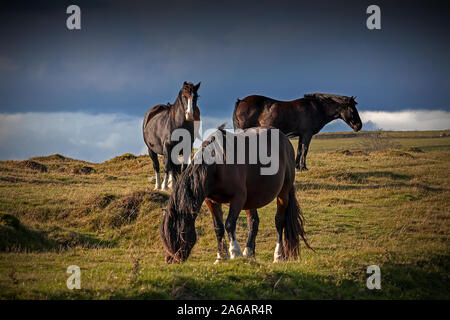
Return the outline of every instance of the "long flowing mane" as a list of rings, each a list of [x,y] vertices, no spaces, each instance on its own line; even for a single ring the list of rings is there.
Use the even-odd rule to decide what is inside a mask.
[[[168,209],[164,215],[160,230],[160,234],[165,248],[169,255],[169,261],[173,260],[178,261],[188,256],[192,247],[196,240],[195,229],[193,222],[196,218],[203,202],[207,195],[209,187],[214,181],[213,178],[215,173],[216,165],[203,163],[192,163],[183,171],[178,180],[168,201]],[[203,151],[206,146],[213,141],[210,137],[202,145],[199,151]],[[191,242],[192,246],[186,244]]]
[[[352,97],[349,97],[341,95],[325,93],[312,93],[308,94],[305,94],[304,97],[320,101],[321,102],[333,101],[340,104],[345,104],[349,103],[352,99]]]
[[[215,163],[207,164],[203,161],[197,161],[196,157],[202,157],[202,154],[205,150],[205,148],[214,143],[216,147],[215,150],[224,153],[222,144],[217,144],[216,139],[216,135],[222,135],[223,138],[225,134],[224,128],[226,124],[224,124],[219,127],[217,131],[206,139],[202,144],[198,151],[194,155],[192,163],[188,165],[181,175],[169,199],[169,208],[173,208],[178,212],[182,214],[191,214],[194,212],[198,212],[207,194],[208,185],[212,184],[212,178],[215,171]]]
[[[181,261],[183,256],[189,255],[191,249],[181,249],[186,247],[186,243],[190,241],[196,242],[195,227],[187,232],[186,230],[195,220],[206,195],[205,184],[206,183],[209,165],[203,164],[192,165],[191,163],[181,175],[177,182],[168,202],[168,209],[164,214],[160,230],[160,233],[163,244],[170,256],[168,261]]]
[[[211,165],[203,164],[191,164],[184,170],[175,186],[175,187],[169,199],[169,208],[173,208],[179,215],[192,214],[199,211],[201,205],[206,196],[206,181],[208,177],[208,169]]]

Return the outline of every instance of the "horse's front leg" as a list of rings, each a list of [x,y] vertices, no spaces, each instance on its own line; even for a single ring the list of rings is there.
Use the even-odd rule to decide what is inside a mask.
[[[245,202],[245,198],[246,196],[245,191],[237,192],[238,196],[235,197],[230,203],[230,207],[228,216],[225,225],[225,229],[227,232],[230,244],[229,249],[230,258],[233,259],[242,255],[240,247],[237,240],[235,230],[236,232],[236,225],[237,219],[242,208]]]
[[[170,145],[171,144],[167,143],[164,146],[163,152],[164,160],[164,176],[161,188],[163,190],[168,190],[169,179],[170,180],[172,179],[168,177],[171,173],[171,160],[170,158],[171,154],[171,150]]]
[[[256,256],[255,255],[255,242],[258,230],[259,223],[259,219],[258,214],[256,209],[252,209],[250,210],[246,210],[248,227],[249,232],[247,242],[245,250],[244,248],[243,256],[248,258]]]
[[[222,260],[228,260],[228,255],[226,247],[225,230],[223,222],[223,212],[220,203],[215,202],[209,199],[206,199],[205,202],[209,209],[212,215],[213,220],[214,228],[216,234],[218,246],[217,258],[214,264],[218,263]]]

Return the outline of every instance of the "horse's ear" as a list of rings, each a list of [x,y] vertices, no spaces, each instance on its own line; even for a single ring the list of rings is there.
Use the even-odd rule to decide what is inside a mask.
[[[200,82],[194,86],[194,89],[196,93],[200,87],[201,82]]]
[[[183,86],[187,86],[188,84],[185,80],[183,83]]]

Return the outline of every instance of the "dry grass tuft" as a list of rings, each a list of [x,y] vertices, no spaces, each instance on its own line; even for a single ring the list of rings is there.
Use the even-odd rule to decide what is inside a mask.
[[[361,150],[352,150],[345,149],[341,150],[337,150],[331,153],[349,156],[365,156],[370,155],[366,152]]]
[[[85,204],[89,205],[87,206],[92,205],[95,209],[99,209],[101,210],[107,207],[116,197],[115,195],[109,194],[102,194],[97,196],[96,196]]]
[[[47,166],[44,165],[38,162],[30,160],[25,160],[18,163],[18,166],[22,168],[25,168],[41,172],[46,172],[48,171]]]
[[[358,146],[363,150],[368,151],[378,151],[390,149],[395,149],[399,147],[394,141],[392,137],[388,133],[381,131],[378,131],[362,136],[359,140]]]
[[[130,160],[134,160],[138,157],[130,153],[125,153],[125,154],[118,156],[115,157],[107,161],[112,162],[118,162]]]
[[[414,159],[415,157],[409,153],[397,150],[389,150],[385,151],[386,155],[393,157],[402,157],[407,158]]]
[[[74,174],[78,174],[87,175],[95,172],[95,169],[91,167],[87,166],[85,166],[77,165],[71,169],[71,173]]]
[[[423,153],[425,152],[421,149],[417,147],[410,147],[406,150],[409,152],[418,153]]]
[[[45,161],[59,161],[72,160],[72,159],[65,157],[59,154],[53,154],[53,155],[37,157],[30,158],[30,160]]]
[[[131,223],[132,222],[137,219],[139,213],[144,204],[155,204],[161,206],[165,205],[168,199],[168,195],[154,191],[137,191],[130,194],[121,197],[115,200],[111,204],[108,208],[109,214],[107,217],[108,225],[115,228],[118,228]]]

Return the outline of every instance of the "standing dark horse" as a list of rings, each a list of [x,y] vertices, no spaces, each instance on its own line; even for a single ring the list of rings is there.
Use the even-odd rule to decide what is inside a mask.
[[[274,262],[298,255],[300,238],[309,246],[306,239],[302,214],[295,196],[294,181],[295,175],[294,150],[288,138],[277,129],[269,128],[252,128],[238,134],[227,132],[220,128],[205,141],[195,155],[193,162],[182,173],[169,199],[167,210],[163,210],[163,217],[160,229],[160,233],[166,252],[166,262],[184,262],[188,257],[196,241],[195,221],[204,200],[212,214],[218,245],[217,261],[228,258],[224,235],[226,230],[230,243],[229,251],[231,260],[242,254],[235,234],[237,217],[242,209],[246,210],[249,232],[246,247],[243,253],[244,257],[252,257],[255,253],[255,243],[259,222],[257,209],[269,204],[272,200],[277,199],[277,208],[275,219],[277,234],[277,242],[274,254]],[[256,148],[270,151],[274,156],[273,163],[278,163],[278,169],[269,175],[262,174],[262,168],[267,167],[259,159],[251,164],[249,149]],[[196,161],[205,151],[207,147],[215,142],[218,136],[223,138],[223,151],[215,147],[213,153],[224,155],[222,163],[216,162],[209,164]],[[235,164],[234,158],[228,157],[227,147],[229,142],[239,140],[240,136],[244,142],[239,149],[238,144],[234,143],[234,155],[238,156],[245,152],[245,161]],[[224,225],[221,204],[229,204],[228,216]]]
[[[306,94],[303,98],[291,101],[279,101],[267,97],[256,95],[252,95],[247,97],[242,100],[237,100],[233,114],[233,122],[235,130],[259,126],[271,126],[277,128],[290,137],[298,136],[299,140],[298,145],[296,161],[296,167],[298,171],[307,170],[306,165],[306,158],[309,146],[312,136],[316,134],[328,123],[339,118],[345,121],[356,132],[362,128],[362,124],[356,106],[355,97],[350,97],[338,95],[321,93]]]
[[[156,176],[155,190],[160,188],[167,191],[168,185],[170,188],[172,182],[181,171],[181,165],[174,163],[171,159],[171,152],[173,147],[177,142],[171,141],[171,136],[173,131],[179,128],[183,128],[189,131],[191,138],[191,149],[195,138],[194,127],[194,120],[200,120],[200,112],[197,103],[198,96],[197,92],[200,86],[200,82],[196,85],[185,81],[182,88],[179,92],[178,96],[173,105],[168,104],[166,105],[161,104],[154,106],[147,111],[143,123],[143,134],[144,140],[148,148],[149,155],[153,162],[153,166]],[[160,177],[158,155],[164,155],[164,172],[165,174],[162,187]]]

